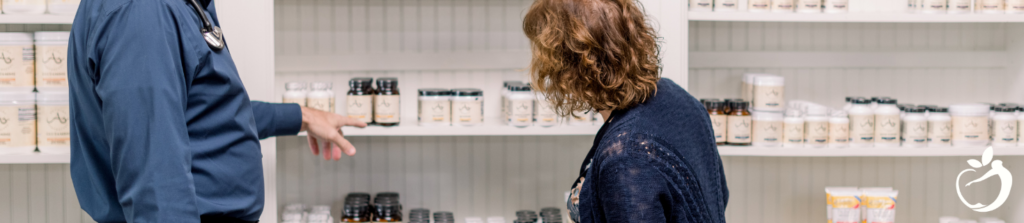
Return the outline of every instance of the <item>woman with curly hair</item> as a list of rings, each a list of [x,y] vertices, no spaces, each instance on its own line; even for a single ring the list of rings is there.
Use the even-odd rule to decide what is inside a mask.
[[[671,80],[660,78],[659,50],[656,33],[648,22],[641,6],[634,0],[536,0],[524,18],[523,30],[531,42],[533,57],[530,68],[531,78],[535,89],[543,94],[559,114],[566,115],[596,109],[604,118],[604,123],[580,169],[580,175],[573,185],[568,207],[572,222],[723,222],[728,195],[722,163],[716,146],[709,117],[700,102]]]

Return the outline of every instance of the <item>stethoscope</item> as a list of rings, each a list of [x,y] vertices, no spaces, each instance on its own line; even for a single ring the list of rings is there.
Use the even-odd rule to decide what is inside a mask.
[[[217,26],[212,25],[212,24],[206,16],[200,5],[194,0],[186,0],[189,1],[202,21],[203,26],[200,30],[205,40],[208,44],[211,49],[216,50],[222,50],[225,46],[221,29]]]

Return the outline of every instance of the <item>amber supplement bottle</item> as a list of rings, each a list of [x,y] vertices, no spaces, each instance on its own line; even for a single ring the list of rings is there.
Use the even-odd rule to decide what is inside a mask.
[[[716,101],[709,101],[707,110],[710,117],[716,144],[719,145],[725,145],[726,141],[727,119],[728,114],[723,111],[724,102]]]
[[[400,204],[396,200],[392,200],[388,199],[383,201],[380,203],[376,203],[375,207],[377,211],[376,215],[373,218],[372,222],[402,222],[402,209]]]
[[[751,145],[752,140],[751,137],[751,132],[752,118],[748,110],[749,102],[739,101],[732,101],[731,104],[732,109],[727,118],[728,129],[726,131],[726,137],[727,135],[726,143],[729,145],[740,145],[744,146]]]
[[[353,200],[353,203],[346,202],[343,209],[343,217],[341,218],[341,222],[370,222],[371,218],[369,207],[369,205],[365,203],[360,200]]]
[[[367,123],[373,123],[373,102],[374,92],[372,86],[372,78],[354,78],[349,81],[350,90],[347,92],[346,101],[346,113],[348,117],[354,119]]]
[[[399,124],[401,115],[400,108],[400,95],[398,87],[398,82],[397,78],[389,77],[377,79],[376,83],[377,87],[376,93],[374,99],[374,120],[376,124],[383,126],[395,126]]]

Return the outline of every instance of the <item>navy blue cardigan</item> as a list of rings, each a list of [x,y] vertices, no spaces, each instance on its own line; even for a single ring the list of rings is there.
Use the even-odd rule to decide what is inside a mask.
[[[645,102],[626,110],[614,111],[597,135],[594,144],[581,168],[582,187],[578,191],[578,214],[580,222],[617,222],[671,222],[676,223],[689,222],[712,223],[725,222],[724,213],[728,198],[728,192],[721,160],[715,142],[709,117],[704,107],[691,95],[671,80],[663,79],[658,82],[656,94]],[[575,208],[570,200],[570,210]]]

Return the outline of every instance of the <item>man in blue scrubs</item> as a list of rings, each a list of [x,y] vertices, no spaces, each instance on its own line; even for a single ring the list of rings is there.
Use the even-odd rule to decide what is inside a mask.
[[[75,190],[82,208],[98,222],[253,222],[258,220],[264,207],[264,182],[259,139],[281,135],[293,135],[304,129],[317,138],[328,139],[332,145],[324,149],[325,158],[339,159],[341,151],[354,156],[355,148],[343,138],[339,128],[343,126],[365,127],[364,123],[334,114],[303,108],[295,104],[275,104],[250,101],[230,55],[230,46],[217,50],[208,46],[199,30],[204,27],[198,14],[188,0],[83,0],[75,18],[69,45],[69,71],[72,125],[71,136],[72,145],[71,168]],[[201,0],[197,3],[213,25],[219,25],[212,0]],[[320,153],[317,143],[310,143],[314,154]]]

